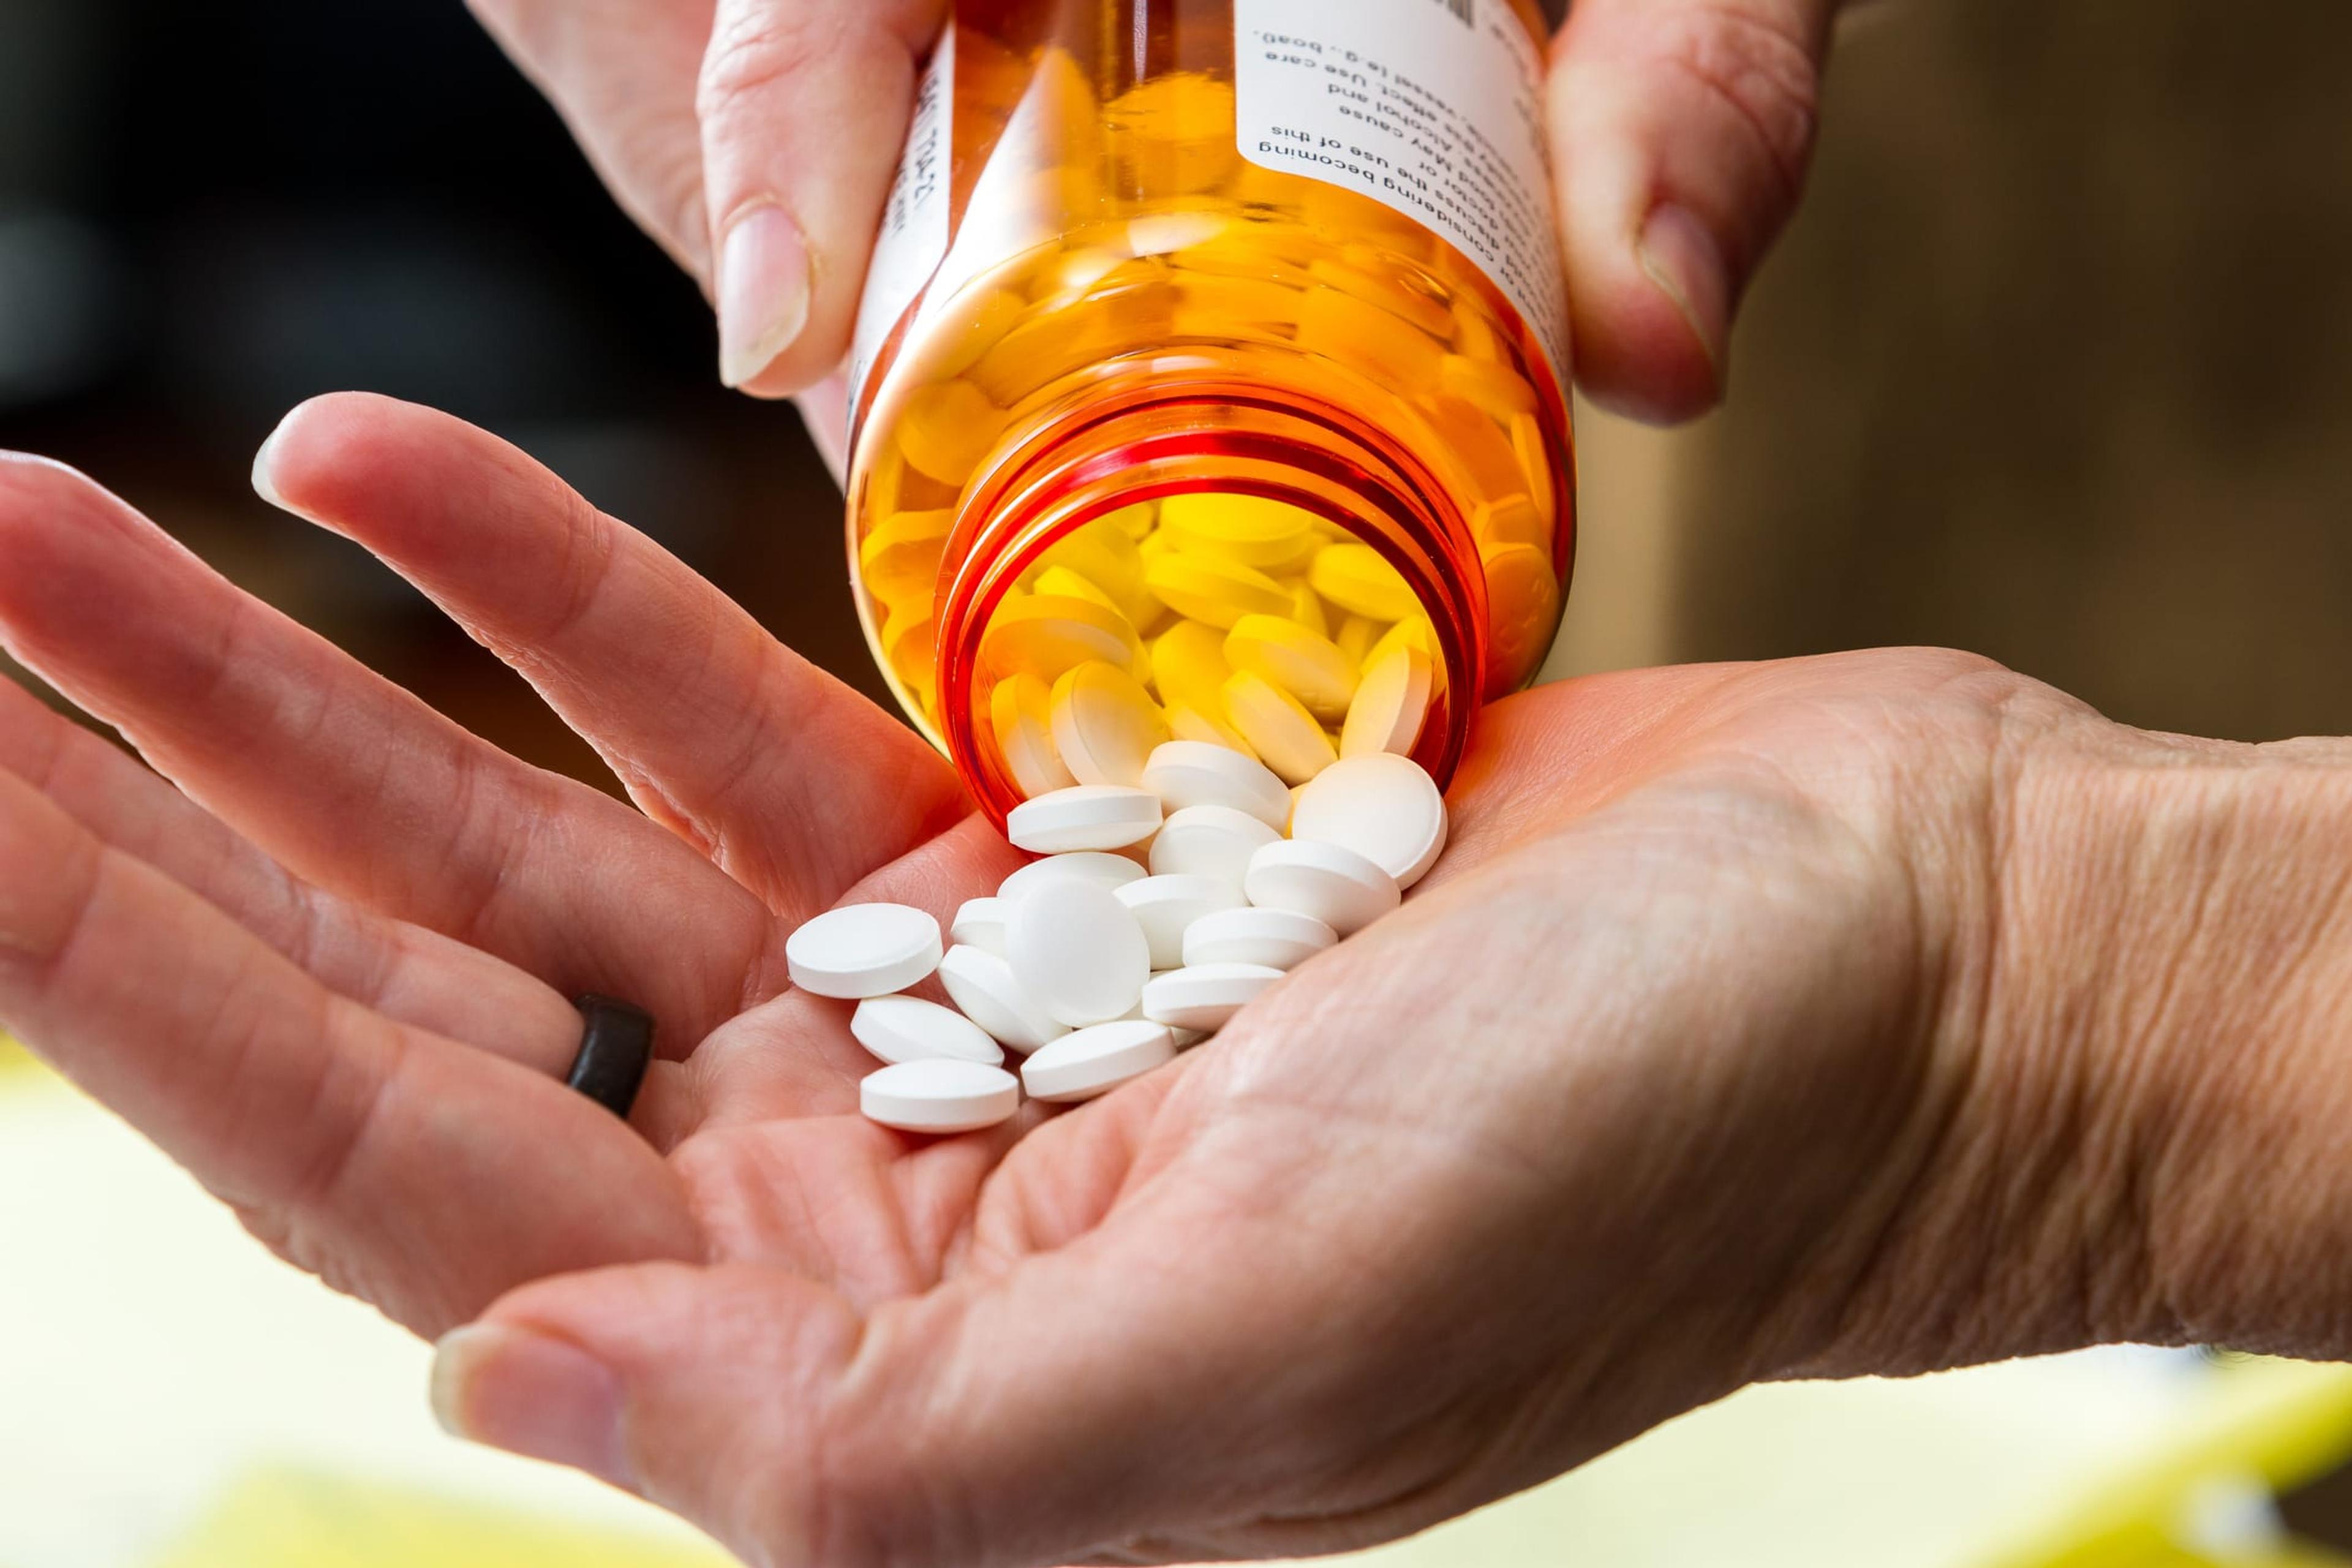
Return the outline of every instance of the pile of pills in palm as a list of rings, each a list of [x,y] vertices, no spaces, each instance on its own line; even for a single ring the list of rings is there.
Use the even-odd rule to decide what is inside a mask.
[[[813,994],[857,1002],[851,1032],[884,1066],[862,1080],[860,1107],[870,1120],[905,1131],[940,1134],[975,1131],[1008,1121],[1026,1096],[1051,1103],[1087,1100],[1153,1070],[1221,1026],[1297,965],[1392,910],[1437,860],[1447,840],[1446,807],[1431,775],[1399,752],[1369,750],[1328,763],[1295,790],[1255,757],[1210,742],[1171,739],[1133,758],[1129,783],[1076,784],[1037,795],[1012,811],[1006,829],[1014,846],[1043,856],[958,911],[946,940],[930,913],[898,904],[848,905],[803,923],[786,944],[792,983]],[[953,1006],[903,994],[935,975]],[[1024,1057],[1017,1077],[1004,1066],[1006,1050]]]

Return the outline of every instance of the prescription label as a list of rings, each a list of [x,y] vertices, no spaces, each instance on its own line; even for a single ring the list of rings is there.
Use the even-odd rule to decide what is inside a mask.
[[[945,29],[918,87],[908,142],[885,208],[858,313],[847,379],[853,422],[863,404],[867,382],[879,354],[908,310],[935,275],[947,254],[950,235],[950,192],[956,30],[951,22]]]
[[[1477,264],[1513,303],[1543,343],[1557,376],[1570,364],[1562,266],[1554,223],[1542,122],[1542,52],[1507,0],[1234,0],[1237,131],[1240,154],[1263,168],[1317,179],[1370,197],[1436,231]]]

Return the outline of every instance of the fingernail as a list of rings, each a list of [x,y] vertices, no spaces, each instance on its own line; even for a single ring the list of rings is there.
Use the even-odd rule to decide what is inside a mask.
[[[622,1389],[609,1368],[572,1344],[530,1331],[498,1325],[474,1325],[453,1331],[436,1344],[431,1384],[432,1408],[442,1427],[455,1436],[513,1453],[586,1471],[626,1489],[636,1486],[622,1433]]]
[[[279,510],[290,510],[278,490],[274,478],[274,459],[282,435],[290,417],[290,414],[278,423],[257,450],[254,460],[251,478],[252,488],[262,500]]]
[[[729,387],[740,387],[757,377],[798,338],[806,323],[810,300],[810,262],[799,228],[780,205],[764,202],[737,215],[723,238],[719,268],[719,304],[721,380]]]
[[[1639,259],[1645,273],[1676,307],[1708,359],[1718,390],[1723,384],[1730,307],[1730,289],[1726,263],[1713,234],[1693,213],[1675,204],[1657,206],[1646,222],[1639,245]]]

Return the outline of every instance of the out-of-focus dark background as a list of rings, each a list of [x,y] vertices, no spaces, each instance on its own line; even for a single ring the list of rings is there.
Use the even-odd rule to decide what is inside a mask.
[[[701,295],[608,201],[561,124],[455,0],[242,0],[197,6],[167,0],[0,0],[0,447],[36,451],[84,468],[165,524],[225,571],[460,718],[536,761],[596,776],[596,760],[491,660],[355,549],[272,511],[250,492],[250,456],[284,410],[317,392],[359,387],[436,404],[516,440],[599,503],[652,532],[807,651],[879,694],[845,590],[838,498],[790,407],[748,402],[716,384],[714,332]]]

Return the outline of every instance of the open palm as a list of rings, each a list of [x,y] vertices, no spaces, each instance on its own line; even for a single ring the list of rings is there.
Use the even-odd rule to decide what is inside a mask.
[[[677,562],[492,437],[424,409],[349,395],[297,410],[257,470],[282,504],[380,554],[518,669],[609,762],[643,811],[508,758],[234,588],[87,479],[30,458],[0,462],[0,637],[180,787],[0,683],[0,1020],[177,1157],[281,1254],[428,1335],[488,1314],[457,1415],[486,1436],[583,1465],[685,1512],[756,1561],[984,1563],[1315,1551],[1392,1535],[1530,1483],[1748,1378],[1820,1359],[1937,1357],[1916,1344],[1856,1346],[1854,1304],[1887,1289],[1872,1241],[1923,1188],[1930,1139],[1976,1078],[1933,989],[1960,936],[1920,912],[1983,895],[1976,884],[1923,894],[1914,845],[1975,842],[2007,735],[2095,721],[2055,694],[1953,655],[1635,674],[1536,693],[1491,709],[1455,795],[1456,845],[1404,912],[1303,968],[1210,1047],[1081,1112],[931,1142],[863,1121],[847,1006],[788,989],[782,944],[798,921],[844,900],[886,898],[947,913],[1018,863],[940,760],[899,723],[797,658]],[[568,995],[624,996],[656,1016],[661,1055],[627,1126],[562,1085],[581,1031]]]

